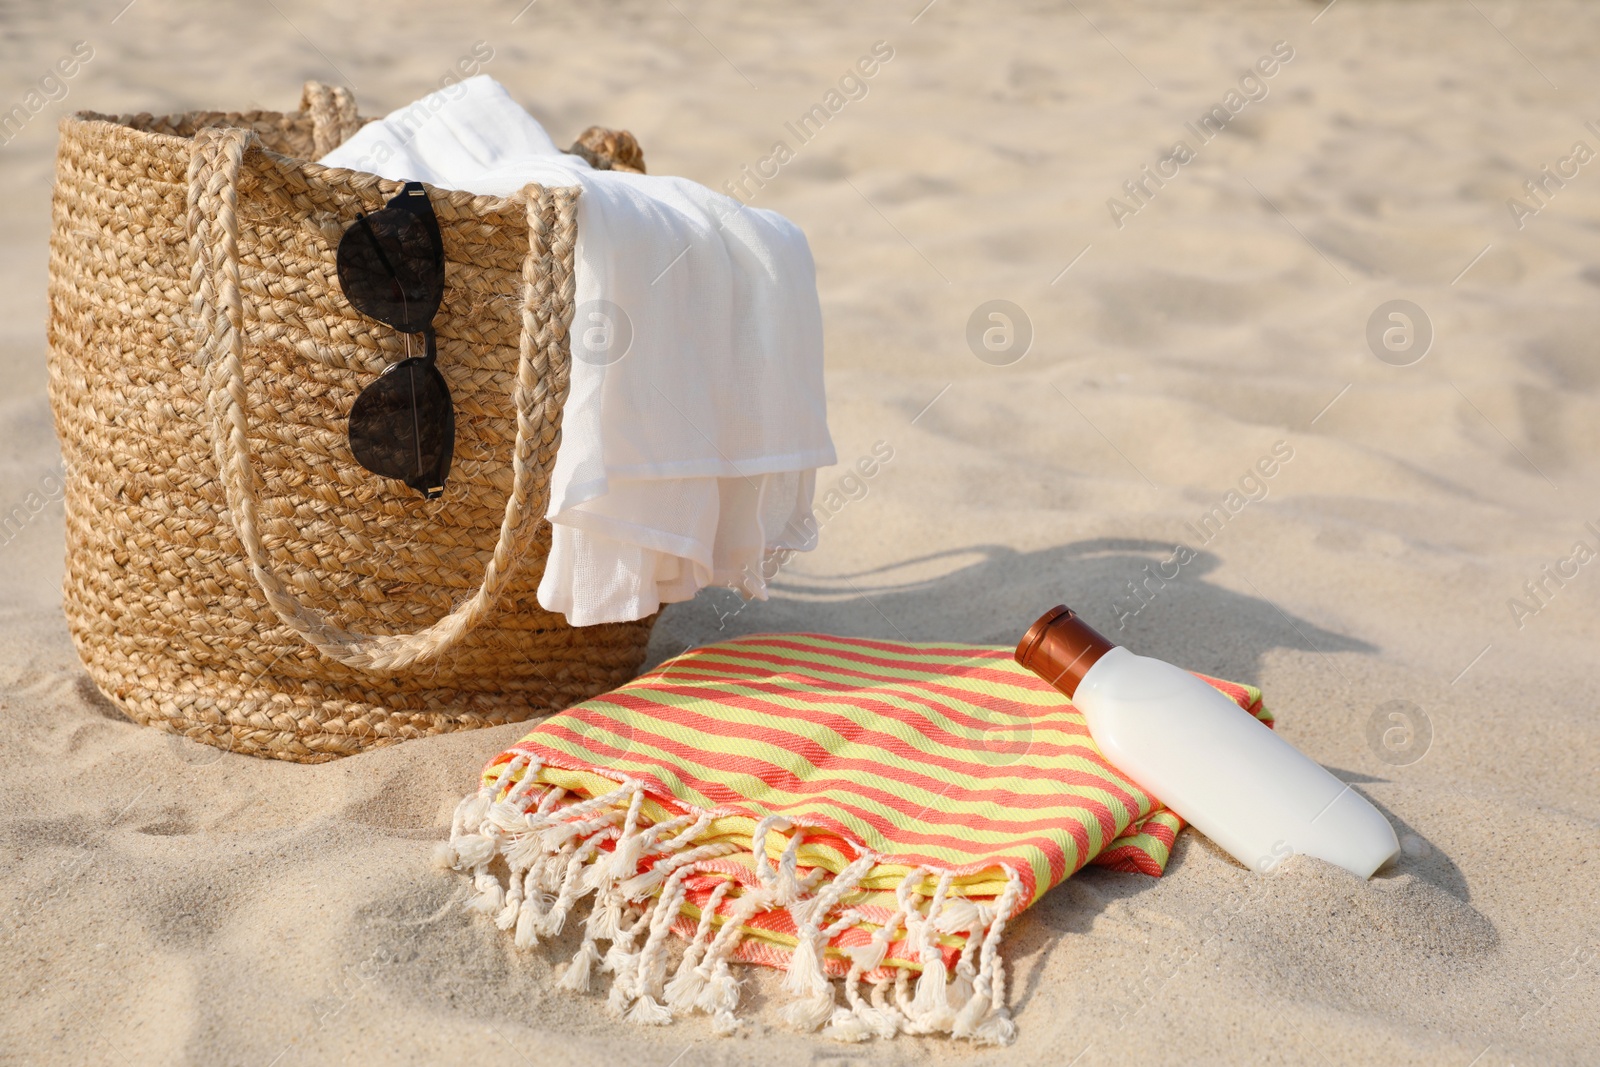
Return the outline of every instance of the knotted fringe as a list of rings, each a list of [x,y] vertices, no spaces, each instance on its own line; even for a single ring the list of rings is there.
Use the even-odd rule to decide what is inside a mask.
[[[780,815],[762,819],[751,835],[757,887],[722,880],[712,890],[680,961],[669,979],[668,936],[686,901],[689,881],[708,862],[739,850],[732,842],[698,843],[713,819],[702,810],[641,827],[644,787],[631,779],[606,794],[562,806],[569,794],[536,781],[543,763],[519,753],[487,784],[457,805],[449,842],[438,846],[439,864],[471,875],[473,890],[466,907],[489,917],[523,949],[560,933],[577,902],[593,895],[580,946],[557,982],[558,988],[588,993],[597,973],[611,975],[607,1009],[637,1025],[663,1025],[695,1011],[708,1014],[720,1035],[737,1032],[740,985],[730,966],[749,920],[759,912],[783,908],[794,922],[797,940],[782,987],[795,998],[780,1011],[787,1025],[847,1043],[910,1034],[944,1033],[986,1044],[1008,1045],[1016,1035],[1004,1003],[1004,971],[998,948],[1007,923],[1022,904],[1023,885],[1017,871],[1007,868],[1007,886],[991,905],[950,895],[955,872],[915,868],[896,889],[897,911],[863,944],[842,949],[851,966],[841,984],[845,1003],[825,969],[825,949],[834,938],[863,920],[857,911],[842,905],[882,859],[865,851],[834,877],[820,867],[801,877],[797,853],[806,831]],[[905,947],[922,965],[919,977],[903,966],[862,993],[866,976],[879,974],[902,926]],[[938,937],[959,934],[967,938],[952,979]],[[791,833],[776,866],[767,857],[766,838],[773,831]],[[937,876],[935,891],[922,911],[916,891],[928,876]],[[505,886],[491,867],[498,858],[510,873]]]

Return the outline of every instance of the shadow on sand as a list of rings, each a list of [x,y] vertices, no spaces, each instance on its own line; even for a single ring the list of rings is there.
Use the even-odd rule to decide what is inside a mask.
[[[947,551],[872,570],[834,575],[779,574],[773,583],[774,599],[746,603],[730,590],[705,590],[696,600],[666,609],[651,647],[651,665],[692,646],[749,633],[809,631],[907,641],[956,641],[1013,646],[1034,619],[1057,603],[1067,603],[1114,641],[1191,669],[1257,685],[1262,657],[1277,647],[1318,653],[1377,652],[1376,647],[1287,614],[1263,596],[1243,595],[1206,580],[1222,561],[1203,549],[1180,568],[1169,563],[1173,545],[1150,540],[1100,538],[1027,553],[994,544]]]

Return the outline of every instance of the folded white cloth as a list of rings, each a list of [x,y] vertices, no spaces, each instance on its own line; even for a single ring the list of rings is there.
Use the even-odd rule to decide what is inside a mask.
[[[764,560],[780,549],[814,548],[816,527],[809,521],[817,468],[837,461],[826,424],[820,311],[810,250],[801,230],[778,213],[749,207],[686,179],[594,170],[580,158],[560,153],[544,130],[495,80],[480,75],[432,94],[364,127],[320,163],[487,195],[512,195],[528,183],[583,187],[578,206],[572,375],[547,516],[553,524],[553,545],[539,590],[539,603],[577,625],[638,619],[713,584],[735,586],[748,596],[765,598]]]

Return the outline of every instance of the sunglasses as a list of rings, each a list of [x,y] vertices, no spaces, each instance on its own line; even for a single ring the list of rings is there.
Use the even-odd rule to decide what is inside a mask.
[[[438,222],[421,182],[410,182],[378,212],[358,217],[342,237],[337,252],[337,276],[347,301],[359,312],[404,334],[408,358],[393,364],[359,394],[348,416],[348,438],[353,455],[365,469],[384,477],[400,480],[430,500],[442,495],[453,456],[455,421],[450,390],[436,365],[437,349],[433,324],[444,290],[444,259]],[[424,355],[411,356],[411,337],[422,335]]]

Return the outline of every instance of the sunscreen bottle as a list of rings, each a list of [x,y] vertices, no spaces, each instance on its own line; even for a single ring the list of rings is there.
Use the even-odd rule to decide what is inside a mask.
[[[1165,661],[1139,656],[1109,641],[1063,605],[1040,617],[1017,647],[1016,659],[1067,696],[1084,715],[1093,738],[1109,762],[1244,865],[1265,874],[1290,853],[1318,857],[1366,879],[1400,851],[1390,822],[1366,799],[1210,685]]]

